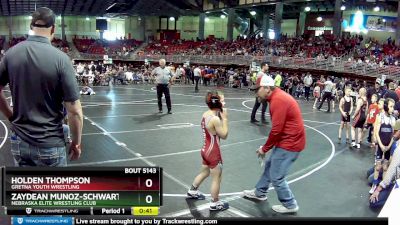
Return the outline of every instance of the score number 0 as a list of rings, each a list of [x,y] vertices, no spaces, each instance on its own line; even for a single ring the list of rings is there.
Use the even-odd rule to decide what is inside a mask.
[[[147,179],[145,182],[146,187],[148,187],[148,188],[152,187],[152,181],[151,179]],[[147,195],[145,199],[146,203],[152,203],[152,197],[151,195]]]

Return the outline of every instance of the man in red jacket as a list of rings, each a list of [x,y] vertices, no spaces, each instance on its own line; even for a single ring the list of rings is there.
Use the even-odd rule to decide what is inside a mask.
[[[257,79],[256,85],[251,88],[256,91],[259,98],[266,99],[270,104],[270,111],[272,126],[267,142],[256,151],[258,156],[263,159],[267,151],[272,150],[270,157],[266,160],[264,172],[260,179],[256,185],[254,190],[244,190],[244,197],[262,200],[266,200],[270,184],[271,182],[277,193],[278,198],[282,204],[272,206],[273,210],[280,213],[293,213],[297,212],[299,208],[294,196],[289,187],[285,178],[291,165],[298,157],[300,153],[305,147],[306,138],[304,124],[299,105],[293,97],[280,89],[274,86],[274,80],[268,76],[262,76]]]

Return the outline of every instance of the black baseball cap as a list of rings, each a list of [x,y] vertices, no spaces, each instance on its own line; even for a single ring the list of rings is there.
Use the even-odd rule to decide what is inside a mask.
[[[35,27],[44,28],[49,28],[55,25],[55,21],[56,17],[53,11],[53,10],[50,9],[46,7],[40,7],[42,8],[38,8],[32,15],[31,26]]]

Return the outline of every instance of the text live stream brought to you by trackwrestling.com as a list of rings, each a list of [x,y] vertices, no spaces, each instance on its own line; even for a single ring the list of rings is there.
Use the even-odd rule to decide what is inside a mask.
[[[198,208],[189,208],[187,213],[177,217],[160,216],[160,211],[169,206],[163,205],[163,169],[159,167],[69,167],[46,169],[48,168],[29,168],[1,167],[1,203],[3,208],[4,216],[0,216],[0,224],[27,225],[46,225],[50,224],[63,225],[88,224],[156,225],[165,224],[232,224],[236,223],[247,224],[280,224],[278,225],[303,223],[310,224],[337,224],[343,222],[354,224],[361,224],[388,225],[388,218],[304,218],[295,216],[285,217],[277,217],[235,218],[224,216],[230,214],[210,214],[210,217],[196,218],[189,218],[195,215],[202,216]]]

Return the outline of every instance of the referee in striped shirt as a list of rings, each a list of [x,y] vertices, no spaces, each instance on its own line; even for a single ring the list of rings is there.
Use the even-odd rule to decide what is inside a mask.
[[[156,81],[157,87],[156,85],[159,113],[163,113],[161,100],[164,93],[166,101],[166,102],[168,110],[168,114],[172,114],[171,109],[171,102],[170,97],[169,86],[171,83],[171,79],[173,75],[169,69],[165,67],[166,63],[165,59],[161,59],[160,58],[159,63],[160,66],[156,68],[152,71],[152,75],[156,75]]]

